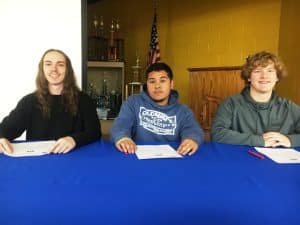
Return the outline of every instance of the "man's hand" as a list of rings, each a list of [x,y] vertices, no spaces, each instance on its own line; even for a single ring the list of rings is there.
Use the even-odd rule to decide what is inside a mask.
[[[62,153],[66,153],[70,151],[76,146],[76,142],[75,141],[72,137],[68,136],[60,138],[56,141],[50,152],[53,153],[58,154]]]
[[[197,150],[198,149],[198,145],[194,140],[190,139],[184,139],[181,143],[177,150],[178,153],[182,155],[186,155],[186,154],[190,155],[194,154]]]
[[[6,152],[9,153],[13,153],[13,147],[8,139],[4,138],[0,138],[0,153]]]
[[[262,135],[263,138],[265,143],[265,147],[276,147],[280,146],[287,147],[291,147],[291,143],[288,137],[278,132],[267,132]]]
[[[126,154],[130,153],[131,154],[135,153],[135,152],[137,148],[136,144],[134,142],[131,138],[125,137],[124,137],[120,139],[116,142],[115,146],[120,150],[120,151],[125,153]]]

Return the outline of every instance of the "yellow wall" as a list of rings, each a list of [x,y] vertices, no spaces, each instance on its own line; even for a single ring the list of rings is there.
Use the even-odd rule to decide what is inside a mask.
[[[189,79],[187,68],[195,67],[233,66],[241,65],[248,54],[262,50],[266,50],[278,54],[279,32],[281,5],[281,0],[230,0],[226,1],[220,0],[213,1],[201,0],[160,0],[158,6],[158,30],[162,61],[167,62],[173,69],[175,76],[175,88],[179,91],[182,103],[188,103],[188,83]],[[106,21],[116,17],[120,18],[121,27],[125,40],[126,74],[127,78],[127,82],[131,80],[131,66],[135,64],[136,50],[141,58],[141,63],[145,67],[146,63],[149,40],[153,14],[153,1],[149,0],[129,0],[125,1],[119,0],[111,1],[107,0],[103,0],[99,3],[90,5],[88,9],[89,19],[95,15],[103,15]]]
[[[300,105],[300,91],[299,84],[300,86],[299,68],[300,50],[299,52],[300,44],[300,29],[299,25],[300,17],[299,11],[300,7],[300,2],[296,0],[286,0],[282,2],[281,19],[280,29],[279,48],[279,54],[285,63],[289,73],[287,78],[282,80],[279,84],[277,88],[278,92],[283,95],[291,99]]]

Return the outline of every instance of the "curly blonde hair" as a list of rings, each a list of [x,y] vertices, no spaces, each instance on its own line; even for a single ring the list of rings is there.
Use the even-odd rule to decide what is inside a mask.
[[[248,81],[253,70],[259,66],[265,67],[271,63],[274,63],[274,67],[276,70],[278,80],[282,79],[283,77],[287,76],[287,72],[285,67],[283,63],[280,59],[280,58],[270,52],[262,51],[248,56],[246,59],[246,61],[242,68],[241,75],[242,79],[245,81],[245,85],[249,87],[249,81]]]

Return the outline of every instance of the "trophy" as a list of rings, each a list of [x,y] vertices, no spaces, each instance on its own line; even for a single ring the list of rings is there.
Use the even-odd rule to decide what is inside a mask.
[[[108,60],[111,61],[117,61],[117,50],[115,37],[116,33],[115,34],[116,30],[115,25],[113,20],[112,20],[110,28],[110,33],[108,43]]]
[[[126,83],[125,91],[125,95],[126,99],[129,95],[135,94],[142,91],[143,89],[143,83],[139,82],[139,76],[141,68],[140,63],[139,65],[140,60],[138,55],[136,53],[136,65],[132,66],[133,74],[133,81],[127,84]],[[129,92],[130,90],[130,94]]]

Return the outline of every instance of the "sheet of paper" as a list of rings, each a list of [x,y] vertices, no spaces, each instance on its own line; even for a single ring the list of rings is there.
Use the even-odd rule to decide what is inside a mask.
[[[3,153],[5,154],[12,157],[17,157],[34,156],[38,156],[42,155],[49,154],[50,151],[55,142],[56,141],[52,140],[50,141],[40,141],[28,142],[12,143],[13,149],[14,147],[14,151],[13,153],[9,153],[5,152]]]
[[[146,159],[165,158],[180,158],[183,156],[179,154],[169,145],[138,145],[137,147],[136,154],[139,160],[140,159]]]
[[[290,148],[271,148],[255,147],[256,150],[261,153],[265,155],[274,161],[278,163],[300,163],[300,152],[294,149]]]

